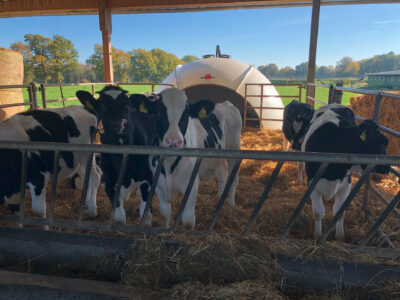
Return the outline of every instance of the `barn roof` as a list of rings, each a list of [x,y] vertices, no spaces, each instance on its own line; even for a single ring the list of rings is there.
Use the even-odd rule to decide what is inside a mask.
[[[373,75],[381,75],[379,76],[386,75],[400,75],[400,70],[396,70],[392,71],[388,71],[376,73],[372,73],[368,74],[368,76]]]
[[[35,0],[0,0],[0,17],[42,16],[51,15],[73,15],[98,14],[100,3],[110,9],[112,14],[139,13],[172,12],[198,11],[209,10],[244,9],[257,8],[279,7],[300,6],[312,6],[312,0],[255,0],[241,0],[237,1],[231,0],[134,0]],[[395,0],[321,0],[321,5],[355,4],[370,3],[393,3],[398,2]]]

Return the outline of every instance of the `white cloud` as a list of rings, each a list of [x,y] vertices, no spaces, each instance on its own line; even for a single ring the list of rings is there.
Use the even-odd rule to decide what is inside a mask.
[[[396,23],[400,22],[400,19],[394,19],[392,20],[387,20],[374,22],[375,25],[388,24],[392,23]]]

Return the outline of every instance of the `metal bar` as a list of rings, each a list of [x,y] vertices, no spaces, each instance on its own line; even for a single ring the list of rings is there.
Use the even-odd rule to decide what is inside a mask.
[[[260,107],[259,120],[260,118],[259,124],[259,128],[262,128],[262,122],[263,116],[262,118],[263,112],[263,102],[264,98],[263,89],[263,85],[261,85],[261,94],[260,103]]]
[[[272,187],[284,163],[284,161],[278,161],[278,162],[272,174],[267,183],[253,212],[244,230],[243,235],[247,235],[252,225],[256,218],[258,213],[262,207],[265,201],[268,196],[268,194]]]
[[[266,121],[264,120],[271,121],[281,121],[284,119],[278,119],[264,118],[260,119],[262,118],[247,118],[247,120],[253,120]]]
[[[302,199],[298,205],[295,211],[290,219],[288,223],[285,227],[280,237],[281,240],[285,239],[287,235],[290,231],[300,213],[306,202],[309,198],[311,194],[321,177],[325,171],[329,164],[330,163],[324,163],[322,164],[321,164],[312,180],[312,181]]]
[[[146,200],[146,204],[141,221],[139,226],[140,230],[140,232],[143,232],[145,224],[145,221],[150,210],[152,200],[158,181],[161,171],[163,167],[163,163],[165,158],[165,156],[161,156],[157,164],[157,166],[153,177],[153,181],[151,187],[148,197]]]
[[[237,159],[233,167],[229,177],[222,194],[221,196],[213,217],[208,229],[208,233],[209,235],[212,231],[220,212],[224,204],[225,200],[225,199],[236,176],[240,166],[242,159]]]
[[[54,208],[55,204],[56,192],[59,164],[61,153],[60,151],[55,151],[54,155],[53,166],[53,170],[51,180],[51,186],[50,203],[49,214],[48,218],[53,220]]]
[[[398,99],[400,99],[400,94],[395,94],[393,93],[380,91],[379,93],[381,96],[393,98]]]
[[[65,102],[69,101],[78,100],[78,98],[76,97],[67,97],[69,98],[64,98],[49,100],[47,100],[47,103]]]
[[[47,143],[37,142],[24,142],[0,141],[0,149],[8,149],[46,151],[52,151],[91,152],[117,154],[146,155],[185,156],[214,158],[237,159],[281,160],[290,161],[324,162],[344,164],[364,164],[387,165],[400,165],[400,155],[375,155],[357,154],[335,153],[294,152],[278,151],[239,150],[221,149],[187,148],[183,149],[148,146],[120,145],[90,144]]]
[[[21,168],[20,189],[20,213],[19,220],[22,222],[24,220],[25,208],[25,204],[26,184],[27,176],[28,154],[28,150],[23,150],[21,156]]]
[[[106,85],[110,83],[102,82],[98,82],[96,83],[70,83],[66,84],[66,83],[61,84],[57,83],[47,83],[43,84],[44,86],[51,87],[68,86],[83,86],[100,85]]]
[[[95,89],[94,84],[91,85],[92,95],[95,96]]]
[[[400,132],[395,131],[384,126],[378,124],[378,126],[381,130],[390,134],[396,137],[400,138]],[[361,121],[367,120],[367,119],[357,115],[355,115],[355,119]]]
[[[154,92],[154,84],[152,84],[151,87],[151,91]]]
[[[0,85],[0,89],[6,89],[21,88],[29,88],[30,85],[28,84],[24,85]]]
[[[302,100],[302,85],[299,85],[298,88],[299,88],[299,92],[298,96],[299,98],[299,102],[303,101]]]
[[[309,86],[320,87],[329,88],[330,86],[331,85],[323,84],[315,83],[307,82],[306,85]]]
[[[36,86],[32,81],[31,85],[32,83],[32,93],[33,109],[37,109],[38,108],[37,99],[37,92],[36,94],[37,90]]]
[[[0,105],[0,108],[5,108],[9,107],[22,106],[30,105],[31,107],[32,108],[34,104],[32,103],[34,102],[24,102],[22,103],[6,104]]]
[[[273,97],[290,98],[296,98],[299,96],[297,95],[263,95],[265,96],[257,95],[247,95],[247,97],[260,98],[260,97],[263,98]]]
[[[365,90],[352,88],[340,87],[335,87],[336,90],[344,91],[354,93],[370,95],[376,95],[381,92],[377,90]]]
[[[109,222],[110,225],[113,224],[114,220],[114,216],[117,203],[118,202],[119,204],[119,199],[120,191],[122,184],[123,179],[125,175],[128,157],[129,157],[128,154],[123,154],[121,162],[120,170],[117,181],[112,206]]]
[[[334,92],[333,85],[331,85],[330,84],[329,89],[328,104],[330,104],[334,103]]]
[[[371,186],[372,191],[374,191],[378,197],[379,198],[380,198],[382,202],[386,205],[390,205],[388,204],[390,203],[379,190],[372,185]],[[393,211],[393,212],[396,216],[396,217],[400,218],[400,212],[396,207]]]
[[[392,167],[391,167],[389,172],[395,175],[396,176],[400,179],[400,171],[397,170]]]
[[[42,101],[43,108],[47,108],[46,97],[45,85],[43,84],[40,85]]]
[[[244,100],[245,98],[244,109],[244,113],[243,111],[244,118],[243,123],[243,127],[246,127],[247,121],[247,108],[248,104],[247,95],[247,85],[249,84],[245,84],[245,95]]]
[[[377,124],[379,120],[380,111],[382,96],[380,93],[375,96],[374,106],[373,119]]]
[[[88,157],[86,164],[85,171],[85,175],[83,180],[83,184],[81,198],[80,202],[79,211],[78,223],[82,223],[84,206],[86,202],[88,191],[89,181],[91,173],[93,158],[94,154],[92,152]]]
[[[342,216],[347,208],[350,204],[352,200],[368,177],[371,172],[375,166],[375,165],[372,164],[367,166],[367,167],[362,174],[362,175],[343,203],[339,210],[335,215],[332,221],[330,222],[325,231],[317,241],[317,244],[320,244],[324,242],[329,234],[333,229],[333,228],[337,222]]]
[[[284,110],[284,108],[280,107],[262,107],[263,109],[278,110]],[[260,107],[259,107],[255,107],[253,108],[260,109]],[[297,96],[292,96],[295,97],[297,98],[299,96],[295,95]]]
[[[397,194],[386,208],[384,211],[372,227],[369,232],[368,232],[360,243],[360,246],[365,246],[375,233],[376,231],[379,227],[384,221],[392,210],[395,209],[396,205],[400,202],[400,192],[397,193]]]
[[[385,241],[391,248],[395,248],[395,247],[391,241],[388,237],[382,230],[378,228],[377,231],[380,237],[379,237],[381,241],[378,245],[380,248]],[[375,222],[373,218],[368,214],[367,217],[368,222],[372,223],[373,224]]]
[[[328,103],[322,101],[317,99],[310,96],[307,96],[308,101],[309,100],[312,100],[313,102],[317,102],[324,105],[328,105]]]
[[[188,183],[183,199],[179,208],[178,214],[176,215],[175,220],[173,227],[173,231],[176,232],[178,228],[179,222],[180,219],[186,206],[194,181],[198,173],[202,159],[203,158],[199,157],[196,160],[195,164]]]
[[[33,95],[32,86],[30,83],[28,86],[28,93],[29,99],[30,109],[33,110],[34,108],[34,104]],[[17,106],[16,104],[15,106]]]

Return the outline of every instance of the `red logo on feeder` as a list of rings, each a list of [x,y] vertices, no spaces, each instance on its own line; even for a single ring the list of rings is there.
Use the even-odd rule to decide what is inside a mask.
[[[204,76],[199,77],[202,79],[209,80],[213,78],[216,78],[214,77],[210,74],[209,73]]]

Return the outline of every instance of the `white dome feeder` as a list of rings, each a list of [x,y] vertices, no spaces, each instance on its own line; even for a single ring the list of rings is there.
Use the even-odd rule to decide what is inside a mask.
[[[261,90],[264,96],[275,96],[273,97],[263,97],[262,119],[273,119],[262,121],[262,127],[270,129],[282,129],[283,110],[284,106],[275,87],[271,85],[261,85],[271,83],[264,75],[251,65],[233,59],[228,55],[220,55],[219,46],[217,46],[216,55],[205,55],[202,59],[183,65],[179,65],[163,82],[163,84],[168,84],[185,91],[191,104],[203,99],[210,100],[216,102],[231,101],[240,111],[243,117],[246,94],[248,103],[247,118],[258,118],[260,113]],[[156,92],[160,92],[169,87],[165,85],[160,85]],[[247,121],[247,125],[258,125],[258,121]]]

